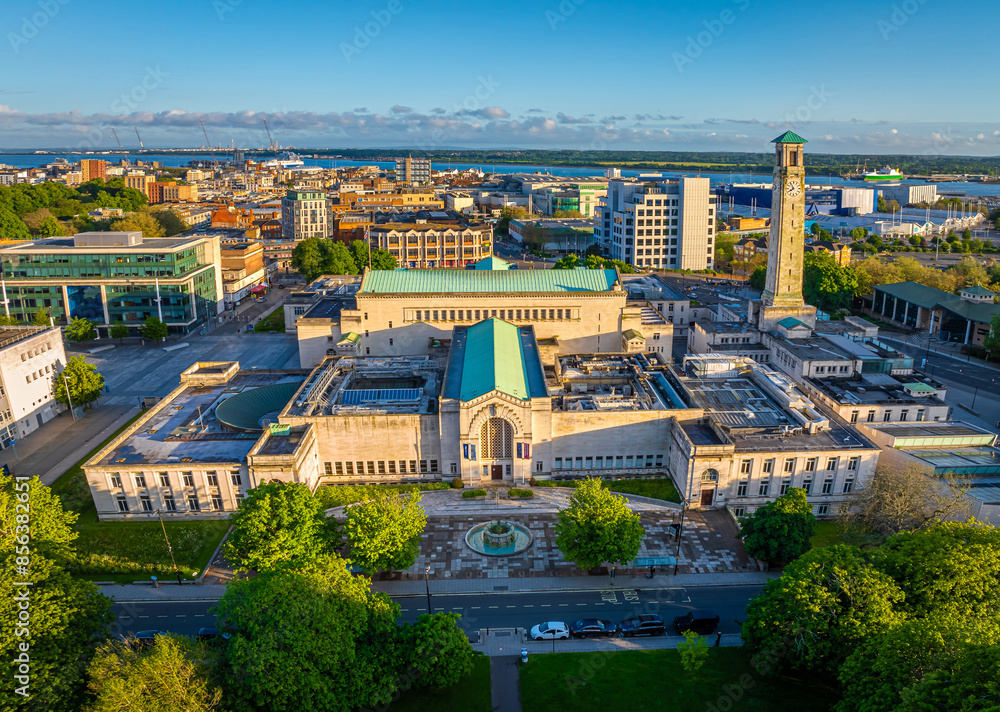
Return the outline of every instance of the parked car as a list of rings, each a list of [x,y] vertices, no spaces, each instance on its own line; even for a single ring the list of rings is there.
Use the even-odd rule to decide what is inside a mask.
[[[699,634],[707,635],[715,632],[720,620],[719,615],[713,611],[709,610],[693,610],[682,616],[674,617],[674,627],[677,633],[683,633],[689,630]]]
[[[227,640],[231,637],[229,633],[223,633],[214,627],[203,627],[198,630],[196,638],[200,642],[219,640]]]
[[[570,635],[569,629],[566,623],[554,621],[555,622],[544,622],[533,627],[530,632],[530,637],[534,640],[568,639]]]
[[[618,629],[616,625],[609,621],[596,619],[584,619],[574,622],[570,627],[570,633],[573,637],[582,638],[604,636],[612,636],[616,634]]]
[[[666,631],[662,617],[655,614],[636,614],[622,621],[618,628],[624,637],[631,637],[639,635],[664,635]]]
[[[155,644],[156,636],[165,636],[169,634],[165,631],[153,630],[137,631],[134,635],[126,635],[120,636],[121,641],[130,647],[137,649],[143,649],[151,647]]]

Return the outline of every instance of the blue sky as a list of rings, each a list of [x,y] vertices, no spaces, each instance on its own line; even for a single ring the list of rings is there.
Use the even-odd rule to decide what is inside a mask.
[[[170,3],[70,0],[3,0],[0,15],[0,147],[113,147],[112,125],[127,146],[136,145],[132,126],[138,126],[146,146],[204,146],[199,119],[205,122],[212,142],[257,147],[266,143],[261,118],[267,118],[280,144],[305,147],[538,148],[770,151],[768,140],[789,127],[810,139],[810,151],[1000,155],[1000,98],[993,88],[1000,63],[994,44],[1000,6],[987,0],[965,0],[960,7],[937,0],[842,0],[836,3],[735,0],[696,2],[617,0],[464,1],[388,0],[276,3],[263,0],[175,0]]]

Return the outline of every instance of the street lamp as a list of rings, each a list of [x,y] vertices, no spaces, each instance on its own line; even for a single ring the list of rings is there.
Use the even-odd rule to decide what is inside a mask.
[[[427,603],[427,609],[428,615],[432,615],[431,600],[429,590],[429,575],[430,567],[428,564],[425,568],[425,584]]]
[[[686,500],[682,504],[681,516],[677,533],[677,543],[675,555],[675,564],[673,573],[676,576],[678,572],[679,558],[682,533],[683,529],[684,517],[686,509]]]
[[[76,420],[75,412],[72,405],[69,386],[68,379],[66,375],[64,370],[62,375],[63,377],[66,389],[66,396],[73,420]]]

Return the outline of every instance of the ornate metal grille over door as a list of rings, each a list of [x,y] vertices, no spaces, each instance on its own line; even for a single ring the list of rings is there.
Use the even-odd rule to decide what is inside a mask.
[[[481,451],[483,459],[509,459],[513,457],[513,428],[504,418],[494,417],[483,423],[481,430]]]

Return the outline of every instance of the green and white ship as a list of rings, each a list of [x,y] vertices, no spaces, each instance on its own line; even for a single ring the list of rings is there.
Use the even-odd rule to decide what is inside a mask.
[[[863,173],[863,180],[867,182],[898,182],[902,180],[904,176],[899,171],[888,166],[876,171],[872,171]]]

